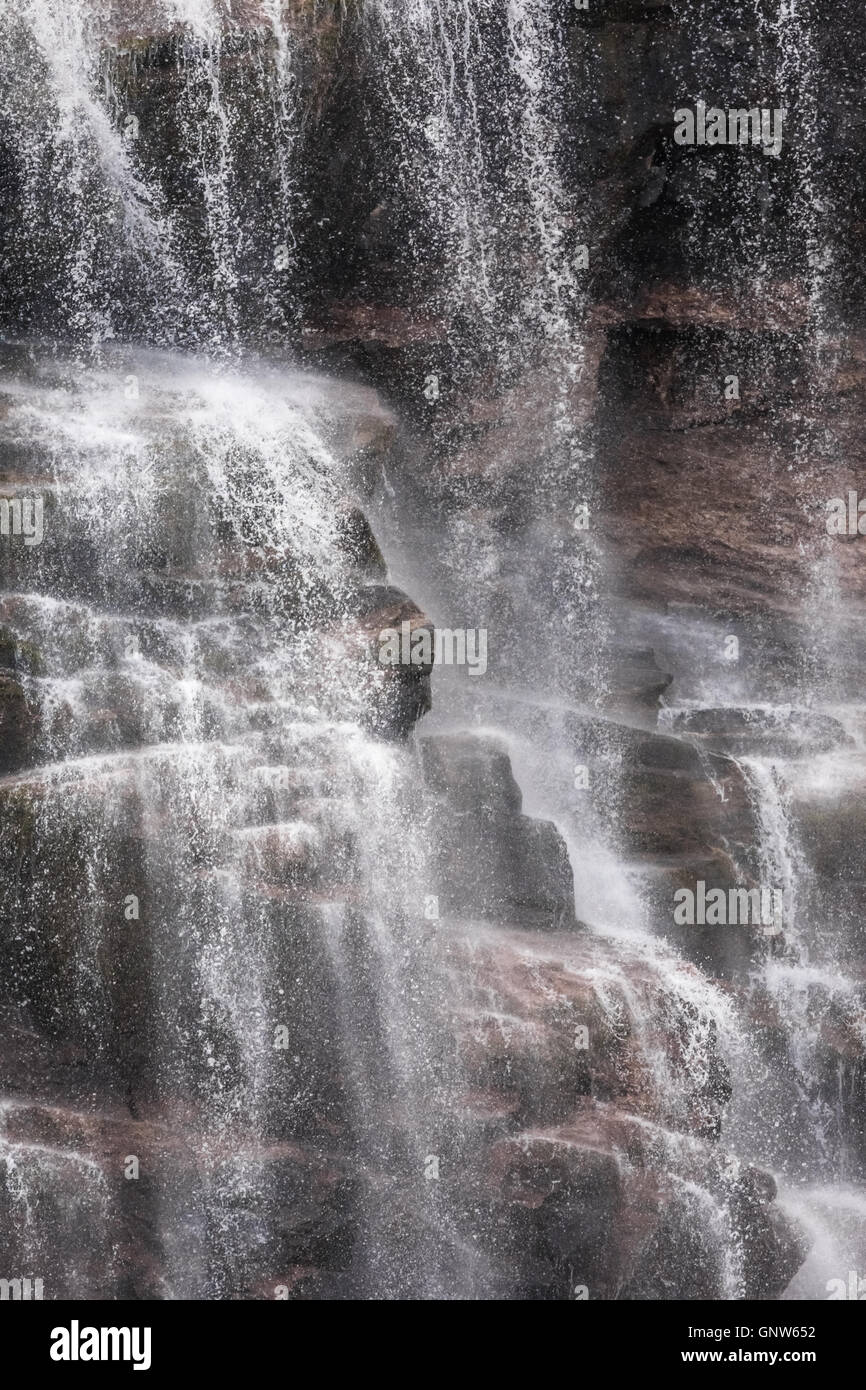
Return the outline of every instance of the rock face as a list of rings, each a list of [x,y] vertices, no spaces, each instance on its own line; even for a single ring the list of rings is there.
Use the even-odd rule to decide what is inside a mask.
[[[99,145],[78,104],[60,139],[47,61],[12,16],[0,22],[14,80],[0,116],[3,331],[102,346],[93,373],[33,346],[5,346],[0,489],[45,497],[45,544],[0,540],[0,1163],[0,1227],[11,1273],[45,1274],[50,1297],[236,1297],[779,1298],[807,1252],[783,1214],[773,1177],[856,1180],[866,1162],[860,844],[864,795],[860,535],[829,536],[825,504],[859,486],[864,390],[863,169],[853,157],[864,41],[853,0],[782,23],[764,3],[537,6],[517,34],[496,6],[462,43],[446,3],[439,50],[392,4],[322,4],[238,5],[213,32],[142,3],[92,8],[69,72],[111,95]],[[528,813],[508,753],[542,726],[489,716],[512,696],[560,731],[538,781],[556,784],[579,750],[590,819],[643,921],[576,920],[573,879],[591,875],[592,842],[563,834],[571,802]],[[382,629],[430,627],[434,611],[489,630],[497,695],[430,698],[440,673],[375,660]],[[782,153],[676,145],[673,113],[697,92],[724,105],[790,107]],[[288,357],[341,382],[202,382],[193,365],[144,361],[125,342]],[[789,896],[779,938],[755,923],[679,926],[673,896],[701,881],[713,888],[779,887]],[[742,1099],[749,1076],[769,1077],[755,1114]],[[392,579],[380,548],[386,531],[400,539]],[[417,724],[441,704],[455,726]]]
[[[96,447],[53,475],[65,509],[52,545],[39,555],[4,552],[14,589],[3,597],[4,763],[0,788],[3,952],[0,1152],[9,1174],[0,1207],[9,1260],[42,1271],[51,1297],[374,1297],[423,1292],[518,1298],[705,1296],[785,1285],[799,1259],[796,1238],[773,1212],[771,1187],[751,1168],[731,1177],[716,1146],[731,1087],[710,1000],[692,967],[659,965],[575,921],[572,864],[556,826],[528,816],[503,743],[479,732],[413,734],[430,701],[430,668],[377,667],[377,633],[430,621],[389,579],[369,522],[337,486],[357,465],[349,455],[309,495],[322,547],[310,552],[306,532],[260,535],[253,499],[272,485],[266,437],[228,435],[207,415],[207,450],[220,451],[216,490],[195,472],[195,445],[159,376],[141,383],[175,425],[170,454],[151,442],[146,412],[121,422],[125,444],[161,474],[161,489],[133,494],[134,578],[112,532],[114,509],[93,507],[101,449],[117,447],[104,401]],[[659,855],[664,842],[636,823],[650,777],[700,781],[701,757],[680,740],[589,720],[580,731],[586,748],[616,748],[633,779],[624,794],[637,852]],[[46,417],[40,377],[9,395],[7,478],[28,489],[40,478],[40,438],[26,436],[30,411]],[[189,529],[161,527],[162,551],[149,552],[153,500],[180,491]],[[753,1257],[731,1276],[722,1236],[763,1231]],[[173,595],[118,617],[134,588]],[[695,1235],[694,1189],[716,1221]],[[65,406],[87,421],[91,401],[71,388]],[[306,487],[307,451],[291,456],[295,488]],[[458,1259],[466,1230],[479,1252],[468,1269]],[[426,1283],[402,1268],[421,1251]],[[245,531],[204,520],[211,505]],[[85,1260],[79,1249],[82,1222],[95,1232]],[[708,819],[693,841],[698,856],[712,835]]]
[[[574,885],[566,848],[554,825],[533,820],[520,814],[522,799],[506,753],[473,735],[421,739],[422,759],[426,780],[442,810],[434,828],[433,880],[440,886],[439,901],[449,915],[487,920],[517,921],[545,930],[571,925],[574,920]]]

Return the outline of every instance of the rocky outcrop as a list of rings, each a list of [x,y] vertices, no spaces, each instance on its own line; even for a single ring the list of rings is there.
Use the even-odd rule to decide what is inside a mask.
[[[555,826],[521,815],[522,796],[512,774],[508,755],[494,742],[470,734],[422,738],[421,745],[425,778],[441,811],[433,823],[433,882],[437,885],[440,908],[448,918],[517,921],[545,931],[574,923],[574,885],[566,847]]]
[[[778,162],[755,150],[684,149],[673,142],[673,109],[695,91],[776,102],[782,41],[761,7],[619,3],[561,17],[562,171],[569,208],[556,237],[588,243],[589,267],[563,313],[532,320],[547,273],[527,225],[526,190],[500,199],[491,312],[472,318],[473,272],[451,293],[454,253],[441,203],[398,176],[437,133],[400,130],[377,78],[386,58],[364,31],[363,6],[292,4],[295,186],[278,164],[282,132],[264,73],[279,55],[257,4],[241,5],[212,53],[242,159],[232,162],[230,200],[244,234],[235,248],[186,162],[184,120],[206,154],[220,149],[206,67],[145,1],[94,10],[116,132],[135,115],[138,171],[177,213],[171,228],[190,302],[140,271],[148,255],[104,235],[91,278],[114,303],[118,337],[263,348],[384,389],[394,412],[363,386],[329,424],[328,444],[346,468],[321,520],[329,538],[313,565],[259,526],[241,473],[229,499],[191,517],[184,492],[201,461],[179,430],[146,533],[74,526],[76,471],[17,433],[0,461],[1,485],[46,495],[46,544],[33,552],[0,541],[0,777],[4,1046],[1,1144],[24,1177],[0,1209],[24,1265],[20,1201],[31,1201],[57,1253],[54,1295],[366,1297],[370,1224],[402,1256],[445,1246],[448,1220],[477,1232],[489,1269],[477,1288],[511,1298],[776,1298],[804,1253],[779,1213],[770,1175],[730,1159],[719,1140],[732,1089],[701,975],[646,938],[633,950],[574,919],[572,867],[556,825],[527,816],[503,746],[485,733],[410,734],[430,707],[430,668],[377,665],[374,648],[384,627],[429,627],[429,616],[389,580],[367,512],[397,508],[407,554],[436,551],[436,591],[444,607],[469,606],[499,641],[501,679],[543,697],[595,773],[593,809],[627,869],[643,875],[648,925],[738,997],[766,1065],[784,1059],[791,1040],[779,995],[748,985],[769,948],[754,929],[675,928],[670,907],[676,888],[760,884],[768,832],[747,763],[858,756],[837,715],[807,708],[803,691],[820,676],[839,699],[859,696],[864,653],[851,621],[863,605],[861,538],[827,536],[824,503],[858,486],[862,436],[863,175],[850,156],[862,40],[847,2],[818,17],[807,81],[830,102],[816,130],[797,129]],[[791,809],[819,917],[863,953],[857,906],[863,787],[850,775],[840,796],[797,788]],[[68,224],[12,197],[2,215],[9,249],[0,315],[16,333],[91,322],[65,286]],[[807,1045],[815,1048],[814,1086],[791,1101],[795,1116],[834,1113],[826,1140],[862,1156],[863,1048],[856,1021],[821,980],[807,992]],[[428,1099],[440,1188],[422,1176],[392,1098]],[[208,977],[259,986],[252,1041]],[[424,971],[441,1023],[419,1079],[417,1038],[430,1038],[413,983]],[[7,128],[0,131],[0,179],[15,192],[27,169]],[[408,890],[392,856],[415,870],[421,837],[428,857]],[[28,377],[33,353],[9,348],[5,360]],[[796,966],[802,945],[790,932],[777,957]],[[503,143],[497,119],[486,155],[498,168]],[[79,1217],[98,1237],[80,1262]],[[816,273],[816,227],[834,260]],[[411,815],[424,834],[408,845],[399,836]],[[803,176],[822,170],[820,207]],[[506,80],[484,99],[506,111]],[[197,626],[194,671],[183,634]],[[83,1194],[72,1220],[62,1194]]]

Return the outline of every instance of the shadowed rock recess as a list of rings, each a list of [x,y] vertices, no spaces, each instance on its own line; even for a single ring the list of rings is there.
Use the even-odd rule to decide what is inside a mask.
[[[866,492],[866,168],[861,98],[866,32],[859,0],[642,0],[241,0],[22,0],[0,14],[0,1000],[0,1280],[42,1279],[45,1299],[813,1300],[866,1264],[866,703],[866,582],[857,502]],[[676,111],[784,111],[781,145],[678,143]],[[381,633],[411,642],[432,631],[486,636],[485,661],[382,663]]]

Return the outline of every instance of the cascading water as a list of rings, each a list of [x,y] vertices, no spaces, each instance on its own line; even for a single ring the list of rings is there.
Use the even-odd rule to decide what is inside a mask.
[[[726,846],[745,882],[767,885],[784,905],[784,932],[770,924],[737,1009],[708,985],[697,1007],[723,1036],[735,1092],[721,1133],[735,1163],[752,1161],[773,1169],[788,1192],[809,1190],[809,1198],[785,1197],[791,1212],[835,1201],[835,1184],[863,1171],[859,1146],[864,1005],[857,944],[840,918],[839,905],[809,888],[810,858],[801,843],[794,797],[814,798],[829,744],[846,741],[841,726],[853,713],[833,706],[837,672],[827,665],[845,627],[829,555],[819,542],[812,562],[787,692],[794,704],[758,705],[763,690],[780,689],[771,646],[758,671],[717,659],[696,668],[691,655],[711,645],[724,654],[724,628],[694,614],[636,614],[629,638],[652,642],[662,669],[677,673],[676,696],[665,700],[658,727],[691,741],[692,728],[712,734],[714,720],[721,738],[696,738],[699,772],[722,802],[728,801],[731,771],[738,779],[751,819],[752,846]],[[618,831],[623,759],[633,758],[633,736],[617,725],[595,727],[590,706],[574,698],[578,676],[567,699],[552,697],[535,685],[550,652],[562,651],[548,628],[553,562],[546,573],[548,588],[525,585],[518,617],[510,609],[511,641],[537,664],[522,689],[506,683],[450,683],[439,726],[451,727],[454,717],[504,735],[532,813],[555,820],[572,853],[578,912],[623,943],[623,921],[628,954],[653,962],[670,1000],[679,998],[678,962],[640,929],[669,930],[650,875],[629,858]],[[834,369],[827,291],[836,270],[820,221],[830,212],[815,136],[822,118],[816,86],[815,36],[809,19],[782,4],[771,18],[758,6],[758,31],[772,33],[776,88],[788,98],[805,135],[797,151],[791,225],[804,250],[809,329],[805,340],[807,409],[784,423],[785,442],[770,442],[789,469],[801,467],[817,430],[821,384]],[[431,613],[446,612],[454,594],[417,543],[406,542],[405,506],[385,496],[376,524],[399,559],[397,574]],[[663,1053],[655,1093],[672,1104],[667,1120],[674,1133],[684,1125],[673,1116],[682,1097],[683,1075],[666,1076]],[[743,1297],[742,1271],[735,1277],[737,1236],[729,1224],[721,1243],[733,1261],[723,1285],[726,1297]],[[849,1227],[847,1254],[836,1244],[838,1269],[863,1265],[862,1231]],[[818,1263],[791,1285],[791,1297],[825,1297],[826,1280],[816,1283]],[[736,728],[745,715],[753,735],[742,742],[750,755],[732,759],[726,720]],[[611,637],[595,601],[585,636],[597,652]],[[618,989],[634,1019],[645,1016],[648,1004],[634,1000],[620,961]],[[546,211],[551,231],[558,225],[555,178]],[[554,272],[553,240],[544,244],[544,276]],[[845,1041],[835,1063],[827,1040],[838,1030]],[[445,530],[431,553],[453,553]],[[555,614],[564,632],[573,617],[564,605]],[[464,582],[476,582],[476,567],[463,567]],[[699,24],[705,8],[697,3],[689,19]],[[738,292],[752,294],[755,282],[750,279]],[[769,254],[765,278],[774,276]],[[667,1018],[664,1034],[677,1031]],[[676,1167],[668,1154],[661,1166]]]
[[[82,1045],[135,1116],[166,1105],[186,1108],[202,1165],[198,1218],[218,1226],[197,1263],[188,1250],[163,1276],[172,1295],[232,1294],[250,1279],[242,1246],[267,1243],[273,1147],[299,1126],[327,1127],[350,1099],[366,1168],[389,1185],[387,1200],[415,1224],[389,1245],[381,1219],[369,1236],[368,1275],[376,1291],[442,1291],[427,1263],[401,1275],[400,1246],[441,1222],[423,1164],[446,1140],[448,1069],[436,1056],[437,966],[420,906],[429,878],[420,841],[406,841],[405,815],[420,812],[406,760],[364,732],[363,664],[354,610],[376,570],[341,532],[340,466],[319,433],[336,408],[322,382],[281,375],[255,380],[142,355],[124,358],[123,370],[88,373],[58,363],[6,391],[8,437],[24,461],[43,460],[47,534],[37,560],[24,549],[10,553],[2,617],[29,722],[31,769],[8,765],[3,791],[7,817],[25,813],[10,861],[4,899],[16,1005],[44,1011],[44,1024]],[[344,1032],[348,1096],[318,1097],[309,1011],[315,988],[323,988]],[[116,971],[142,996],[120,1017]],[[297,940],[315,929],[317,961],[302,967]],[[7,1162],[13,1194],[23,1158],[12,1148]],[[180,1231],[186,1226],[170,1190],[163,1197]],[[129,400],[122,382],[132,374],[138,386]]]
[[[616,135],[605,124],[621,35],[550,0],[249,0],[29,0],[0,16],[0,180],[4,186],[0,494],[19,530],[0,539],[0,1027],[7,1047],[0,1080],[0,1276],[43,1279],[47,1297],[481,1299],[822,1297],[839,1261],[865,1268],[859,1123],[866,1045],[856,907],[808,877],[826,847],[818,809],[856,795],[844,758],[863,736],[857,707],[803,620],[839,591],[833,552],[816,546],[792,634],[654,588],[654,552],[641,541],[626,552],[644,585],[625,595],[616,527],[632,483],[614,453],[641,413],[641,363],[677,313],[636,307],[647,218],[665,197],[695,202],[685,166],[673,173],[660,125],[629,99]],[[768,453],[805,470],[833,363],[819,146],[802,147],[791,174],[806,309],[797,349],[816,368],[801,411],[783,416]],[[672,930],[672,890],[699,877],[782,892],[782,931],[733,934],[722,946]],[[762,76],[815,120],[816,40],[808,16],[748,9]],[[433,670],[434,713],[428,718],[430,665],[386,667],[376,659],[382,629],[416,632],[433,624],[486,631],[489,671]],[[689,229],[682,257],[696,284],[697,340],[733,315]],[[757,157],[742,179],[741,204],[771,205],[773,179]],[[648,373],[675,410],[683,349]],[[720,655],[733,630],[765,654],[740,665]],[[730,300],[748,303],[757,277],[737,271]],[[689,0],[689,24],[706,23],[704,0]],[[672,563],[701,564],[679,543]],[[678,102],[696,75],[684,62]]]

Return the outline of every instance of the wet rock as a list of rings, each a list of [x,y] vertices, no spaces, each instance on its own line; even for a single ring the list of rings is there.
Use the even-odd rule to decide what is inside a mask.
[[[496,1096],[510,1122],[528,1126],[566,1120],[579,1097],[591,1097],[658,1123],[711,1139],[716,1137],[732,1089],[715,1026],[689,1001],[690,967],[681,964],[682,975],[668,974],[637,948],[617,950],[614,944],[591,933],[563,933],[536,939],[525,931],[476,926],[456,941],[456,957],[471,987],[471,1004],[460,1030],[467,1072],[479,1095]],[[658,1068],[663,1058],[670,1089],[660,1089]],[[697,1045],[701,1063],[692,1071],[688,1058]]]
[[[812,755],[836,748],[853,747],[854,741],[833,717],[790,707],[756,707],[741,709],[730,706],[718,709],[705,708],[673,710],[667,715],[666,724],[672,731],[708,748],[738,757],[757,755],[765,758],[780,757],[794,758]]]
[[[574,923],[573,877],[565,845],[555,826],[520,814],[522,799],[505,752],[493,741],[470,735],[441,735],[421,739],[425,775],[442,814],[433,831],[434,871],[442,915],[530,923],[543,931]]]
[[[277,1297],[286,1272],[296,1260],[332,1279],[351,1266],[358,1225],[359,1187],[344,1161],[327,1150],[301,1144],[261,1146],[243,1140],[234,1156],[212,1158],[205,1173],[197,1160],[203,1117],[189,1111],[184,1120],[151,1119],[135,1121],[115,1111],[13,1103],[4,1107],[0,1128],[0,1151],[13,1159],[41,1236],[36,1250],[6,1246],[12,1264],[26,1269],[34,1258],[50,1271],[45,1277],[45,1298],[110,1298],[118,1293],[129,1299],[165,1298],[167,1289],[205,1295],[209,1250],[220,1249],[223,1297]],[[5,1187],[0,1197],[0,1218],[8,1230],[10,1194]],[[80,1247],[80,1221],[87,1220],[92,1234],[87,1252]],[[128,1177],[130,1156],[137,1161],[137,1177]],[[174,1225],[160,1223],[159,1213],[171,1212]]]
[[[361,509],[355,506],[347,506],[342,515],[338,541],[351,561],[355,563],[367,580],[385,580],[387,572],[386,564],[369,522]]]
[[[486,1181],[498,1197],[488,1198],[501,1222],[500,1246],[518,1280],[512,1297],[538,1299],[716,1299],[752,1296],[761,1288],[778,1297],[804,1255],[803,1241],[777,1211],[724,1177],[699,1146],[670,1144],[666,1174],[660,1174],[652,1156],[654,1145],[665,1140],[658,1133],[635,1126],[624,1113],[586,1102],[565,1126],[516,1135],[491,1149]],[[753,1244],[747,1238],[739,1276],[728,1268],[727,1241],[750,1231],[755,1220],[760,1224]]]
[[[369,697],[360,715],[364,724],[379,736],[387,738],[405,738],[432,707],[430,680],[432,663],[415,663],[412,659],[412,637],[417,632],[431,627],[430,621],[407,595],[387,584],[367,584],[348,591],[345,600],[349,617],[349,647],[354,650],[358,668],[358,678]],[[399,649],[400,660],[394,660],[383,634],[391,634]]]
[[[673,677],[663,671],[658,664],[655,652],[650,648],[620,650],[614,655],[614,693],[614,705],[623,711],[653,712],[658,709],[661,698],[672,683]]]
[[[38,733],[38,720],[32,704],[19,678],[0,670],[0,775],[14,771],[34,760]]]

